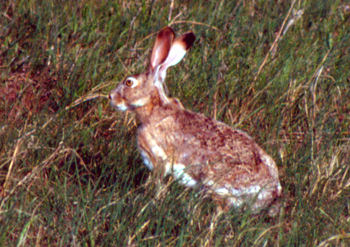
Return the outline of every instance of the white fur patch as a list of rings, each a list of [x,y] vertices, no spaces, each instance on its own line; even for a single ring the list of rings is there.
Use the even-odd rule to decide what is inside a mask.
[[[282,189],[281,185],[280,184],[279,182],[278,185],[278,192],[281,193]]]
[[[140,99],[132,103],[133,106],[136,107],[141,107],[147,104],[149,100],[148,98],[142,98],[144,99]]]
[[[256,194],[262,191],[261,187],[257,185],[255,186],[253,186],[244,191],[245,194]]]
[[[263,191],[265,190],[261,191],[258,195],[258,199],[261,200],[265,199],[266,197],[270,197],[271,195],[272,194],[268,191]]]
[[[116,104],[117,109],[121,111],[125,111],[129,109],[125,104],[124,100],[123,102],[117,105]]]
[[[155,78],[157,78],[155,82],[154,81],[154,85],[158,88],[159,95],[163,101],[167,103],[169,102],[169,98],[166,95],[164,91],[164,88],[162,80],[161,80],[157,77]]]
[[[240,207],[243,203],[244,202],[240,199],[236,197],[230,197],[229,200],[234,207]]]
[[[229,190],[225,188],[218,188],[220,189],[216,189],[215,192],[220,195],[227,196],[227,195],[231,195],[229,192]]]
[[[167,159],[167,156],[162,148],[157,145],[155,145],[151,147],[151,151],[155,157],[156,156],[159,157],[164,161]]]
[[[233,188],[229,189],[225,187],[222,187],[214,190],[217,194],[224,197],[228,197],[230,203],[237,207],[241,206],[244,200],[241,197],[258,194],[258,199],[262,199],[268,195],[269,194],[265,191],[261,191],[261,187],[257,185],[256,186],[252,186],[248,188],[239,190]],[[212,181],[208,181],[207,185],[211,186],[215,183]]]
[[[141,155],[143,159],[144,164],[151,170],[153,170],[154,166],[153,168],[153,165],[150,160],[149,156],[142,150],[140,150]]]
[[[115,93],[112,92],[110,95],[111,97],[111,104],[112,106],[118,108],[116,109],[120,111],[124,111],[128,110],[128,109],[127,105],[126,105],[124,100],[120,102],[117,104],[115,104],[114,99]]]
[[[170,174],[174,176],[176,180],[178,180],[180,184],[181,184],[188,187],[194,187],[197,183],[197,181],[195,180],[189,175],[185,172],[186,168],[187,167],[182,164],[175,164],[168,162],[165,161],[167,161],[168,157],[164,151],[161,147],[157,145],[153,145],[151,148],[151,151],[153,155],[160,158],[165,162],[166,162],[164,168],[165,169],[164,174],[165,175],[166,175]],[[145,164],[150,170],[153,170],[153,165],[150,161],[150,160],[148,156],[144,151],[140,150]]]
[[[172,167],[172,172],[174,177],[183,185],[187,187],[194,187],[197,183],[198,182],[191,177],[191,176],[186,173],[185,172],[186,166],[185,166],[181,164],[173,164]]]

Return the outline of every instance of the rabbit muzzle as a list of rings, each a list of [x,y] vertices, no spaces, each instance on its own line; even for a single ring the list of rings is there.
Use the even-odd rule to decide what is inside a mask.
[[[115,108],[120,111],[125,111],[129,109],[130,108],[127,104],[125,99],[123,99],[123,98],[119,92],[118,93],[118,88],[115,89],[110,92],[109,97],[111,106]]]

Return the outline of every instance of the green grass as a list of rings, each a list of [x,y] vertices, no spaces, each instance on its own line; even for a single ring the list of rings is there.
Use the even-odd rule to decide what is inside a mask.
[[[350,51],[350,5],[345,1],[296,1],[292,7],[292,1],[176,1],[169,20],[171,1],[65,1],[12,0],[0,2],[0,246],[350,246]],[[137,121],[132,113],[120,113],[113,110],[104,96],[128,74],[141,72],[146,68],[156,32],[170,24],[178,34],[192,29],[198,38],[183,61],[169,71],[167,81],[169,91],[191,110],[200,112],[248,132],[276,160],[284,192],[283,199],[285,205],[280,215],[272,219],[263,214],[258,216],[234,210],[217,216],[214,202],[195,190],[186,189],[169,178],[161,188],[153,179],[154,175],[144,167],[136,146]],[[305,11],[285,32],[281,32],[295,14],[292,9]]]

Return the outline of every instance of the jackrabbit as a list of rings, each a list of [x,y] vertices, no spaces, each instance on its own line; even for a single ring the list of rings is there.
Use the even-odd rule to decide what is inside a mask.
[[[169,27],[165,27],[158,34],[152,52],[148,72],[129,76],[110,93],[111,105],[121,111],[134,110],[141,124],[137,134],[138,147],[145,164],[149,169],[158,171],[164,175],[171,174],[182,184],[188,187],[193,187],[199,184],[217,200],[227,206],[239,207],[243,205],[249,205],[255,213],[269,207],[281,193],[282,189],[278,177],[278,170],[274,161],[249,135],[238,129],[234,129],[223,123],[186,109],[182,105],[178,99],[168,97],[166,87],[164,83],[167,69],[181,61],[184,56],[195,40],[195,36],[192,32],[188,32],[176,38],[173,30]],[[269,212],[272,216],[278,212],[279,205]]]

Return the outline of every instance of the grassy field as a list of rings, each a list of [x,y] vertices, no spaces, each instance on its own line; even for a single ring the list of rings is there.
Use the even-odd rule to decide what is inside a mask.
[[[94,0],[72,1],[9,0],[0,2],[0,246],[350,246],[350,3],[344,0],[262,1],[258,0],[220,1],[146,1]],[[227,213],[217,214],[214,202],[197,191],[184,188],[168,177],[161,188],[143,164],[136,146],[137,121],[132,113],[120,113],[112,109],[106,96],[127,74],[141,72],[146,68],[156,33],[168,24],[179,34],[192,29],[198,38],[183,62],[168,71],[167,84],[172,95],[179,98],[186,108],[203,113],[247,132],[276,160],[284,192],[283,197],[284,207],[276,218],[232,210]]]

